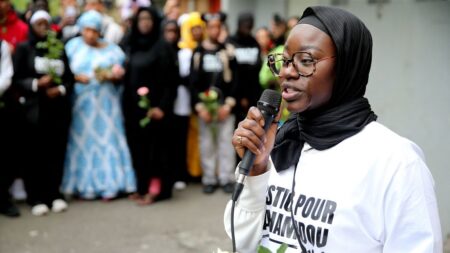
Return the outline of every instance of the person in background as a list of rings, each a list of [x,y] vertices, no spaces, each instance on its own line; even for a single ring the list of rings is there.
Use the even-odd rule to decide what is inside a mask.
[[[269,55],[269,62],[274,75],[280,77],[282,96],[293,115],[280,129],[275,123],[265,132],[263,115],[255,106],[250,110],[246,118],[235,131],[232,141],[237,153],[242,157],[246,148],[256,155],[253,165],[235,209],[235,234],[237,250],[242,253],[255,252],[259,244],[274,253],[282,244],[288,245],[286,253],[328,252],[341,253],[353,252],[376,253],[441,253],[443,248],[441,231],[433,178],[426,164],[422,150],[413,142],[395,133],[376,121],[377,117],[372,110],[368,99],[364,97],[372,61],[372,36],[362,21],[347,11],[333,7],[317,6],[306,8],[299,22],[290,32],[282,53]],[[226,208],[224,220],[227,232],[230,233],[231,203]],[[281,110],[275,120],[280,118]]]
[[[62,39],[64,43],[69,39],[74,37],[78,35],[79,31],[75,25],[75,22],[78,15],[78,9],[74,6],[76,6],[76,0],[65,0],[61,2],[61,16],[56,17],[52,19],[52,23],[50,24],[51,30],[52,30],[58,33],[58,37]],[[27,9],[23,15],[23,20],[27,23],[29,23],[32,14],[39,10],[43,10],[50,13],[50,8],[48,0],[34,0],[29,3]]]
[[[10,47],[10,52],[13,53],[15,48],[17,44],[26,40],[28,35],[28,26],[21,20],[20,20],[15,11],[12,7],[10,0],[0,0],[0,39],[6,41]]]
[[[29,23],[32,14],[38,10],[43,10],[50,13],[49,4],[47,0],[33,0],[29,2],[28,1],[27,8],[21,17],[22,19],[25,23]]]
[[[157,58],[158,53],[155,46],[159,40],[160,26],[161,20],[156,10],[151,7],[142,7],[137,10],[136,16],[132,20],[130,30],[121,43],[121,46],[125,52],[127,57],[126,72],[124,83],[123,106],[125,125],[127,140],[130,149],[137,182],[137,193],[130,195],[130,199],[137,201],[138,204],[150,204],[153,200],[150,196],[149,187],[152,169],[150,156],[152,144],[151,133],[148,125],[140,125],[140,121],[148,115],[149,108],[143,108],[139,107],[140,96],[138,90],[144,87],[150,92],[154,92],[148,88],[154,80],[151,79],[153,71],[152,66]],[[156,181],[153,185],[160,184],[160,180]],[[161,190],[157,188],[157,193]],[[158,113],[152,116],[158,116]]]
[[[272,37],[275,47],[282,46],[284,46],[284,44],[286,37],[287,28],[287,24],[284,18],[283,18],[277,14],[275,14],[272,19],[270,29]]]
[[[152,160],[152,167],[156,171],[155,176],[161,178],[161,191],[157,196],[153,196],[154,201],[168,199],[172,197],[172,190],[176,181],[187,180],[186,158],[185,154],[186,148],[186,137],[183,132],[186,125],[177,125],[175,113],[175,101],[178,97],[178,87],[181,83],[181,79],[179,74],[178,51],[178,41],[180,37],[180,33],[176,20],[165,20],[162,25],[162,37],[158,44],[158,66],[155,73],[158,78],[156,84],[159,86],[154,85],[153,90],[160,93],[159,97],[155,94],[150,94],[150,98],[155,100],[155,105],[163,110],[164,116],[160,121],[159,126],[156,126],[152,132],[153,145]],[[182,139],[166,142],[165,136],[172,136],[175,139],[177,135]],[[176,142],[181,143],[177,148]],[[181,124],[187,123],[181,120]],[[162,75],[161,73],[171,73]],[[175,158],[179,154],[179,159]],[[177,160],[174,165],[173,160]]]
[[[16,176],[13,168],[18,164],[13,164],[15,159],[11,159],[14,154],[14,138],[10,135],[13,131],[12,117],[9,115],[11,111],[7,107],[5,93],[12,83],[13,71],[13,66],[11,58],[10,47],[6,41],[0,40],[0,122],[2,122],[0,125],[0,153],[2,156],[2,160],[0,163],[1,170],[0,171],[0,213],[9,217],[16,217],[20,216],[19,210],[12,201],[9,193],[9,189]]]
[[[118,0],[117,3],[120,9],[120,16],[122,20],[122,22],[129,23],[130,27],[131,26],[131,22],[133,18],[136,14],[139,8],[144,7],[150,7],[151,5],[151,1],[149,0]]]
[[[227,50],[234,56],[236,63],[235,67],[233,71],[236,88],[235,92],[236,96],[236,104],[234,112],[235,112],[237,123],[244,119],[250,107],[256,104],[261,94],[262,90],[259,80],[259,72],[261,68],[262,60],[261,62],[259,45],[251,33],[253,28],[254,20],[252,13],[241,13],[238,18],[237,33],[228,39]]]
[[[62,0],[60,9],[59,16],[55,18],[55,19],[58,24],[60,28],[61,38],[65,43],[72,38],[76,37],[80,31],[77,25],[76,26],[76,21],[80,14],[79,6],[76,0]]]
[[[13,57],[17,44],[27,40],[28,34],[28,25],[19,19],[18,15],[12,6],[10,0],[0,0],[0,40],[3,40],[8,47],[9,47],[10,53]],[[19,130],[21,126],[19,122],[19,117],[17,100],[12,92],[8,91],[3,97],[5,105],[4,112],[4,116],[8,122],[8,130],[7,139],[11,141],[9,144],[11,156],[6,160],[17,161],[22,161],[19,154],[20,146],[17,140],[20,138]],[[24,194],[23,183],[22,179],[16,179],[13,185],[22,185],[12,192],[15,199],[19,194],[19,192]],[[21,168],[21,165],[11,163],[10,168],[11,170]],[[18,176],[17,172],[14,177]]]
[[[298,16],[292,16],[290,17],[289,17],[286,23],[287,27],[287,33],[289,33],[292,29],[298,22],[300,19],[300,17]]]
[[[273,47],[273,41],[272,43],[270,32],[267,27],[262,27],[257,29],[255,34],[255,38],[259,45],[261,54],[260,56],[263,62],[267,57],[267,56],[272,49]]]
[[[270,28],[273,44],[274,42],[274,48],[269,53],[282,53],[283,48],[284,46],[285,38],[287,30],[287,25],[285,19],[275,13],[271,22],[271,28]],[[273,76],[267,64],[267,60],[266,58],[262,65],[259,75],[259,79],[260,83],[264,89],[270,89],[279,90],[279,84],[277,78]]]
[[[84,11],[94,10],[102,14],[102,25],[100,33],[104,40],[108,42],[113,43],[118,45],[123,38],[124,32],[121,26],[115,22],[113,18],[109,16],[105,13],[105,6],[103,0],[86,0],[86,5],[85,3]]]
[[[164,6],[163,11],[164,15],[164,19],[169,20],[176,20],[176,22],[181,15],[180,4],[179,0],[167,0]]]
[[[220,43],[224,44],[228,41],[230,34],[228,25],[224,22],[221,27],[221,28],[218,40]]]
[[[149,205],[156,201],[167,199],[172,196],[173,176],[170,165],[168,136],[172,134],[170,130],[170,120],[173,116],[173,106],[176,94],[176,89],[179,82],[177,75],[178,70],[174,59],[176,54],[170,44],[160,37],[161,18],[155,8],[139,8],[130,32],[122,44],[128,56],[127,72],[123,102],[126,119],[127,137],[132,153],[138,184],[137,194],[131,196],[141,205]],[[150,101],[149,109],[138,107],[141,96],[146,96]],[[148,124],[141,125],[140,121],[147,116],[150,120]],[[146,88],[149,94],[138,94],[139,88]]]
[[[233,81],[232,62],[225,49],[225,45],[218,41],[222,25],[226,18],[225,14],[221,13],[212,14],[208,13],[202,15],[202,19],[206,22],[207,37],[195,50],[192,58],[191,65],[190,79],[192,87],[192,101],[195,106],[195,110],[199,118],[199,127],[200,157],[203,170],[202,182],[203,186],[203,192],[207,194],[213,193],[219,185],[226,193],[231,193],[233,189],[233,170],[236,158],[231,143],[228,141],[232,135],[235,122],[235,116],[232,111],[236,103],[235,93],[234,95],[235,87]],[[216,175],[216,168],[218,168],[218,178]]]
[[[63,212],[68,206],[59,190],[62,178],[64,161],[70,117],[70,101],[68,96],[71,92],[73,84],[73,76],[70,70],[62,42],[57,39],[55,34],[52,40],[48,39],[49,35],[51,20],[49,13],[43,10],[38,10],[31,15],[29,40],[18,45],[14,59],[14,66],[15,72],[13,82],[14,89],[20,97],[23,130],[21,134],[27,145],[23,147],[21,152],[26,158],[26,163],[23,169],[22,176],[27,194],[27,201],[32,207],[31,211],[33,215],[40,216],[48,213],[50,209],[54,212]],[[54,53],[49,52],[51,46]],[[42,45],[47,42],[46,46]]]
[[[189,122],[189,117],[191,113],[190,97],[189,90],[183,84],[179,75],[180,68],[179,63],[179,49],[178,44],[180,37],[180,30],[176,20],[165,20],[163,23],[163,34],[164,40],[172,46],[172,60],[178,67],[178,80],[177,95],[174,104],[173,117],[171,120],[170,124],[172,140],[172,153],[173,159],[171,159],[171,167],[174,172],[174,189],[181,190],[186,189],[186,184],[190,179],[187,167],[187,161],[186,157],[187,147],[187,138]]]
[[[100,39],[100,35],[102,20],[102,14],[92,10],[82,14],[77,22],[80,27],[82,36],[71,39],[65,46],[71,69],[74,74],[76,83],[74,87],[72,107],[72,119],[70,128],[62,187],[62,191],[67,194],[77,195],[85,199],[93,199],[99,197],[105,200],[109,200],[116,197],[121,193],[129,194],[136,191],[136,183],[129,149],[126,141],[121,104],[122,87],[118,85],[124,74],[123,66],[125,59],[125,55],[121,49],[113,43]]]
[[[201,14],[197,12],[194,12],[182,15],[179,19],[181,34],[181,38],[178,44],[179,49],[178,53],[179,71],[181,79],[181,83],[178,87],[177,96],[177,103],[183,103],[174,107],[185,109],[176,113],[180,114],[190,115],[189,120],[187,139],[187,149],[186,153],[187,167],[191,180],[196,181],[200,180],[202,172],[200,161],[200,156],[198,136],[198,118],[191,110],[191,106],[190,79],[189,81],[192,55],[195,48],[204,40],[205,34],[205,23],[201,18]]]

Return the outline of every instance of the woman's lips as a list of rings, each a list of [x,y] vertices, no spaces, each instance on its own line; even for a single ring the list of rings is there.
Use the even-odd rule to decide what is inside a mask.
[[[291,87],[292,86],[283,85],[282,96],[283,99],[288,102],[292,101],[296,99],[300,96],[302,92],[301,91]]]

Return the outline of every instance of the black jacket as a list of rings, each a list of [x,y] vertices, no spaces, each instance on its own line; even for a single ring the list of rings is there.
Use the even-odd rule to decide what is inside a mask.
[[[220,102],[223,103],[225,98],[228,97],[236,98],[236,89],[233,77],[232,70],[235,63],[229,56],[223,44],[219,44],[215,50],[207,50],[201,44],[194,50],[191,62],[190,80],[191,90],[191,101],[194,107],[200,100],[198,94],[214,87],[215,89],[220,91]]]
[[[54,125],[56,121],[65,126],[60,126],[65,128],[70,119],[71,106],[70,101],[70,97],[72,93],[74,82],[74,78],[69,66],[68,61],[64,51],[60,59],[54,60],[48,60],[45,56],[48,50],[37,48],[38,40],[32,36],[28,41],[19,44],[13,57],[14,73],[12,87],[13,99],[20,104],[20,110],[25,118],[26,122],[35,125],[37,124]],[[36,92],[32,90],[32,84],[34,79],[38,79],[44,75],[49,74],[49,61],[61,74],[62,83],[60,85],[64,86],[66,94],[55,98],[49,98],[46,94],[46,90],[39,90]],[[51,87],[56,87],[58,84],[53,83]]]
[[[250,106],[255,106],[262,92],[261,86],[259,82],[259,74],[262,64],[260,56],[260,49],[256,40],[251,36],[244,36],[237,34],[228,39],[227,47],[230,47],[233,55],[236,61],[235,67],[233,69],[233,75],[236,85],[236,102],[237,111],[242,114],[246,114]],[[243,99],[248,100],[248,106],[244,107],[240,104]]]

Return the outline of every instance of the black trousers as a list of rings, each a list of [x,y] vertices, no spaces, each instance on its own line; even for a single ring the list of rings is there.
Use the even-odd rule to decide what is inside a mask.
[[[186,158],[187,150],[187,141],[189,122],[189,116],[180,116],[174,115],[172,119],[171,126],[171,132],[170,136],[172,137],[171,144],[172,142],[172,148],[170,149],[171,155],[170,163],[173,170],[174,176],[174,181],[181,181],[186,182],[190,181],[190,176],[188,172],[187,165],[187,156]]]
[[[20,174],[24,181],[25,189],[27,193],[27,201],[30,205],[34,205],[43,203],[51,206],[52,201],[56,199],[63,198],[60,189],[63,173],[65,154],[67,142],[67,126],[65,122],[55,122],[41,122],[39,125],[25,124],[25,129],[22,134],[25,141],[21,152],[24,156],[24,163]]]
[[[127,122],[126,128],[126,132],[127,140],[129,147],[132,159],[133,166],[135,173],[137,185],[137,192],[141,195],[145,195],[148,191],[148,186],[150,178],[150,134],[147,128],[142,128],[137,124],[133,124],[133,122]]]
[[[0,111],[0,206],[5,206],[10,204],[11,197],[9,193],[9,189],[15,178],[18,174],[17,170],[21,164],[15,164],[15,161],[20,161],[17,156],[19,148],[17,138],[19,137],[18,132],[17,124],[16,120],[14,116],[14,111],[9,108],[1,108]]]

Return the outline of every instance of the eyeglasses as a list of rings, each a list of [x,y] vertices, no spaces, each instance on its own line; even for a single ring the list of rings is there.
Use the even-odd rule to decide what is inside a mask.
[[[282,68],[287,68],[290,62],[296,71],[300,76],[307,77],[312,76],[316,69],[316,63],[325,60],[334,58],[335,56],[326,57],[319,59],[314,59],[310,52],[299,51],[294,53],[290,59],[286,59],[281,53],[275,54],[268,54],[268,60],[267,64],[270,69],[275,76],[279,77]]]

